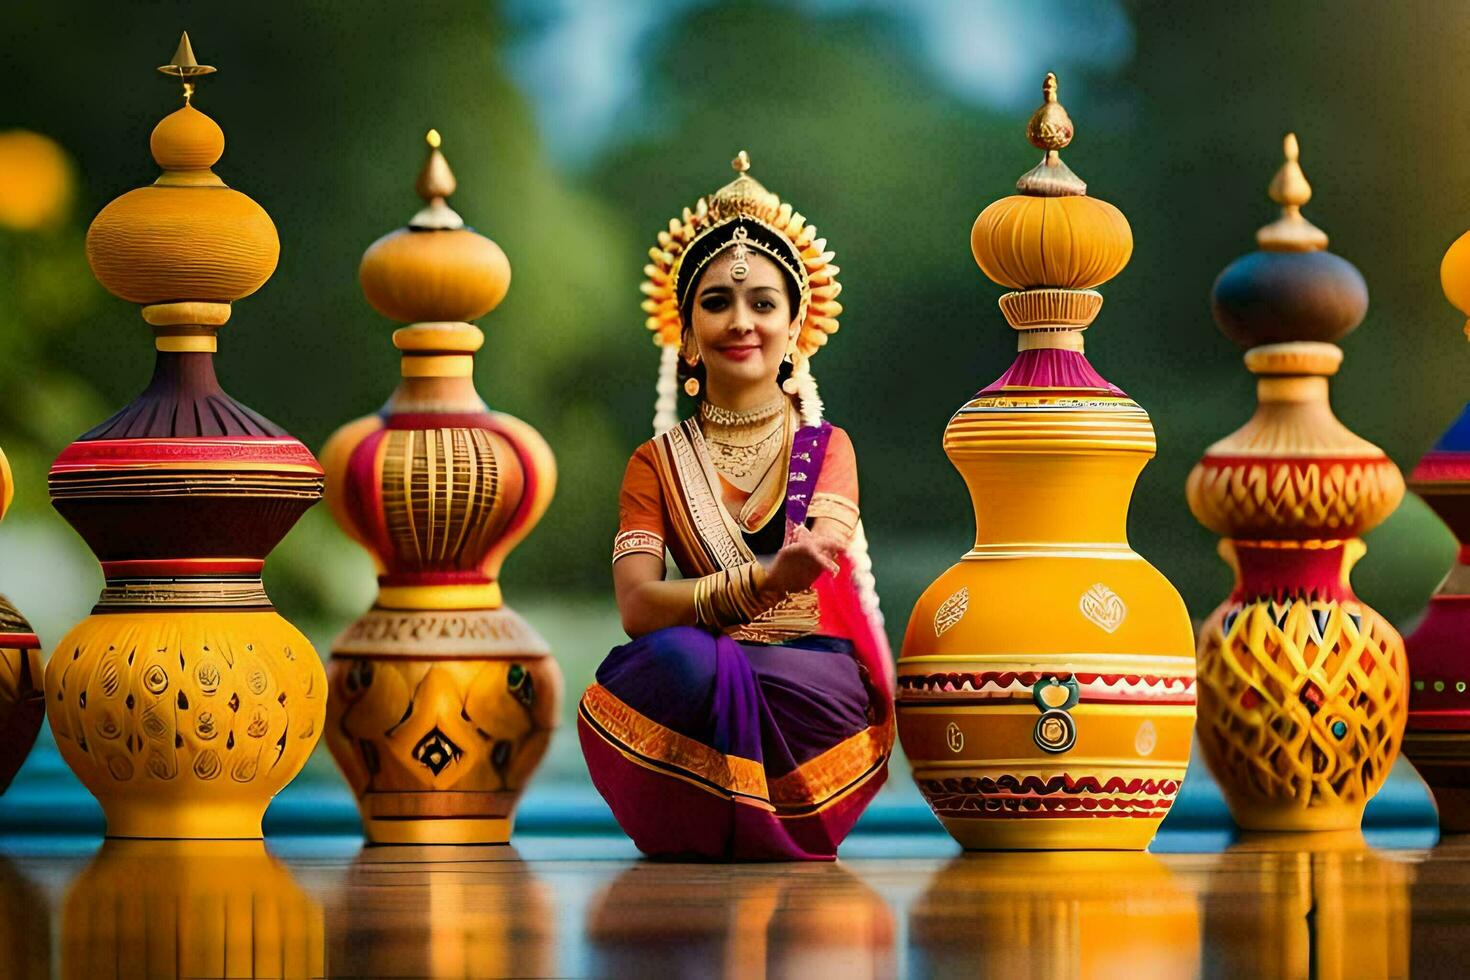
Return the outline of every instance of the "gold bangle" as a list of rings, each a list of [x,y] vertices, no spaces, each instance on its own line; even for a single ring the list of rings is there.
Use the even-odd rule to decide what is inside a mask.
[[[718,629],[747,624],[759,616],[765,609],[757,582],[759,565],[755,562],[749,562],[731,569],[724,569],[695,580],[694,609],[696,624]]]

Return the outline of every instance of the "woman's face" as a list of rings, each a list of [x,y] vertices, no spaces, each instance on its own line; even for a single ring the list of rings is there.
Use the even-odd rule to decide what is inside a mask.
[[[793,315],[787,295],[784,274],[773,260],[754,248],[747,251],[748,272],[740,281],[731,276],[735,250],[731,247],[710,261],[697,285],[691,312],[691,326],[706,372],[707,382],[715,388],[750,386],[774,382],[793,335]]]

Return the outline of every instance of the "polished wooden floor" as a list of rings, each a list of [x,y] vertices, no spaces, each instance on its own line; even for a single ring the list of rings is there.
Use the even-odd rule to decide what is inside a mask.
[[[1470,838],[1410,849],[1372,848],[1360,838],[1240,838],[1214,853],[961,854],[937,835],[855,838],[833,865],[681,865],[640,861],[624,840],[598,837],[528,838],[513,848],[361,848],[349,837],[301,837],[259,844],[108,842],[30,836],[0,840],[0,975],[6,978],[196,976],[510,977],[625,976],[640,978],[767,976],[825,980],[890,976],[1069,977],[1470,977]]]

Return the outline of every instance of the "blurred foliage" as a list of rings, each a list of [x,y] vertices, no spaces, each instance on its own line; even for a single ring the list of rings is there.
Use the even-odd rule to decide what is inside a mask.
[[[544,522],[507,563],[508,597],[593,594],[611,607],[606,565],[623,462],[649,429],[657,354],[641,324],[637,288],[644,252],[668,217],[725,181],[734,151],[749,149],[757,177],[809,216],[837,252],[845,287],[842,331],[814,363],[831,416],[858,444],[868,531],[895,641],[917,592],[970,543],[969,496],[938,446],[948,414],[1009,364],[1015,344],[966,245],[973,217],[1035,162],[1020,113],[987,111],[938,86],[898,16],[856,7],[746,3],[679,9],[645,42],[642,94],[619,139],[574,173],[550,160],[527,98],[505,74],[506,25],[493,3],[112,4],[59,0],[9,10],[0,77],[8,94],[0,128],[22,127],[54,137],[76,160],[75,212],[60,228],[0,234],[0,441],[16,465],[18,518],[57,531],[23,540],[79,544],[47,507],[43,473],[60,447],[138,392],[149,374],[148,333],[135,308],[102,293],[81,258],[85,223],[108,199],[155,177],[146,135],[178,97],[154,72],[187,26],[200,58],[222,70],[201,83],[197,104],[222,124],[229,144],[218,173],[267,207],[281,232],[282,264],[266,288],[240,303],[221,337],[219,372],[228,389],[317,448],[336,426],[383,403],[397,377],[392,328],[361,299],[354,270],[364,247],[411,216],[424,130],[437,126],[461,185],[454,206],[509,254],[515,278],[507,301],[488,317],[476,378],[488,403],[534,423],[559,455],[561,486]],[[1408,467],[1455,414],[1466,390],[1458,316],[1443,303],[1435,276],[1442,249],[1470,223],[1459,153],[1468,139],[1448,101],[1470,69],[1470,8],[1358,1],[1328,6],[1267,3],[1180,7],[1135,3],[1135,59],[1120,76],[1061,70],[1061,95],[1079,130],[1066,158],[1095,194],[1119,205],[1133,225],[1137,249],[1087,339],[1093,363],[1153,413],[1161,454],[1141,478],[1130,524],[1135,547],[1169,574],[1200,617],[1228,592],[1228,575],[1182,500],[1185,476],[1204,448],[1249,417],[1253,382],[1208,315],[1209,284],[1273,214],[1265,193],[1288,127],[1301,135],[1304,166],[1318,193],[1306,212],[1366,274],[1374,304],[1333,387],[1340,417]],[[286,614],[333,630],[358,612],[371,594],[370,567],[317,507],[271,559],[269,585]],[[1401,623],[1414,615],[1451,559],[1454,544],[1416,499],[1377,533],[1355,579],[1363,595]],[[47,555],[10,553],[5,586]],[[79,617],[95,595],[79,585],[65,600]]]

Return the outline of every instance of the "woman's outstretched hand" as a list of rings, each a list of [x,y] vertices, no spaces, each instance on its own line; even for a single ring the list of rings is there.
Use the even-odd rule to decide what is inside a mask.
[[[783,546],[767,567],[761,586],[763,591],[782,597],[808,589],[823,572],[837,573],[839,569],[837,558],[844,548],[842,543],[828,536],[814,534],[804,526],[800,526],[790,543]]]

